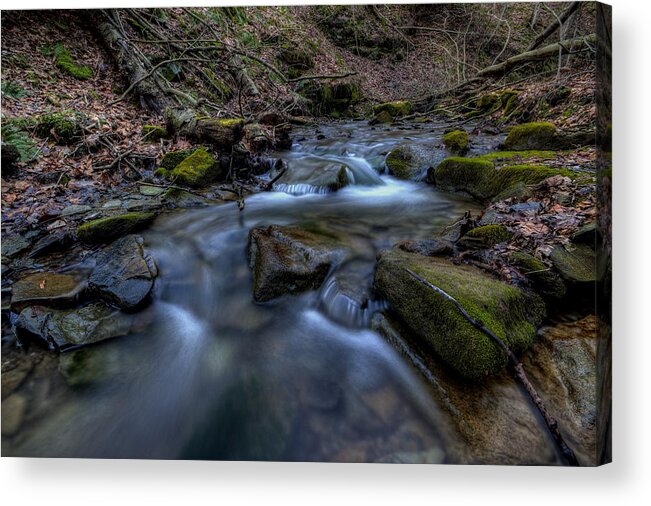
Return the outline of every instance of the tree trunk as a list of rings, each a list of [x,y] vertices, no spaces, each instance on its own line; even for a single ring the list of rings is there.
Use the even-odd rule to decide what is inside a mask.
[[[529,47],[526,51],[531,51],[537,48],[557,30],[581,5],[581,2],[577,1],[572,3],[569,7],[558,16],[558,19],[555,18],[553,22],[539,35]]]
[[[525,52],[512,57],[498,64],[486,68],[477,73],[477,77],[491,77],[502,76],[515,67],[521,64],[539,60],[543,60],[553,56],[558,56],[559,54],[576,52],[597,43],[597,38],[595,34],[591,34],[585,37],[580,37],[573,39],[566,40],[534,50]]]

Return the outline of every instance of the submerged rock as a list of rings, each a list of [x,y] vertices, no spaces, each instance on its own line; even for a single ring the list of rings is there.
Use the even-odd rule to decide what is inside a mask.
[[[40,339],[51,348],[62,351],[79,346],[91,344],[111,338],[128,334],[132,326],[133,318],[129,315],[101,303],[95,303],[78,309],[70,310],[62,310],[50,309],[43,306],[33,306],[25,308],[20,314],[15,324],[16,332],[20,339]]]
[[[113,377],[120,373],[120,366],[119,357],[114,348],[98,347],[84,347],[86,348],[76,349],[60,355],[58,368],[67,385],[73,388],[81,388],[91,386],[100,383],[108,377]]]
[[[22,426],[27,406],[27,401],[25,397],[19,394],[14,394],[2,401],[1,409],[2,417],[1,430],[2,436],[10,437],[16,434]]]
[[[86,243],[108,243],[118,238],[142,229],[148,226],[156,217],[156,213],[140,212],[131,212],[124,214],[102,218],[85,223],[81,225],[77,228],[77,235],[80,240]]]
[[[277,191],[284,191],[288,193],[322,193],[336,191],[352,183],[353,179],[350,169],[343,163],[332,162],[330,163],[316,165],[307,163],[289,165],[288,170],[274,185]]]
[[[45,272],[30,275],[16,282],[12,287],[12,295],[11,306],[13,310],[19,311],[28,306],[36,304],[58,307],[63,307],[76,305],[85,289],[85,280],[75,275]]]
[[[390,152],[386,158],[385,163],[389,173],[400,179],[420,180],[426,175],[428,170],[431,166],[436,164],[435,153],[421,146],[406,144],[395,148]]]
[[[89,289],[111,303],[124,310],[133,310],[139,308],[147,302],[158,271],[153,259],[144,251],[142,236],[130,235],[118,240],[98,255],[97,264],[89,277]]]
[[[471,316],[480,320],[517,353],[529,347],[535,338],[536,328],[541,322],[545,312],[544,305],[539,297],[496,280],[478,269],[467,265],[454,265],[445,259],[412,254],[394,249],[384,251],[379,254],[375,278],[376,289],[388,300],[390,305],[414,333],[436,351],[440,358],[462,377],[474,380],[499,372],[507,363],[507,357],[501,349],[463,317],[456,306],[434,290],[421,283],[408,273],[407,268],[455,298]]]
[[[274,225],[267,227],[253,228],[249,233],[248,251],[249,263],[254,275],[254,301],[263,302],[288,293],[296,293],[317,288],[321,285],[333,265],[343,257],[343,248],[340,242],[335,238],[296,227],[284,227]]]

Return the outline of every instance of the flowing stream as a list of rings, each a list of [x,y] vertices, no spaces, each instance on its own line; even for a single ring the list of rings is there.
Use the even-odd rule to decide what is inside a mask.
[[[333,162],[346,164],[352,184],[332,193],[310,184],[277,185],[275,191],[249,196],[241,213],[234,202],[162,215],[143,237],[160,270],[152,305],[143,313],[143,331],[82,350],[85,364],[97,371],[90,387],[73,389],[64,383],[52,364],[51,379],[42,377],[29,425],[9,453],[39,456],[248,460],[454,462],[454,440],[427,381],[384,339],[368,327],[371,314],[385,306],[371,292],[376,253],[402,239],[427,239],[466,210],[477,211],[477,205],[462,197],[441,193],[425,182],[400,181],[384,173],[384,155],[402,141],[438,147],[446,124],[416,124],[398,129],[348,122],[297,130],[292,150],[276,154],[288,162],[289,170],[310,173]],[[252,301],[252,275],[246,259],[247,234],[252,227],[272,224],[311,226],[347,238],[351,253],[329,276],[320,289],[259,304]],[[475,138],[474,150],[485,151],[498,142],[494,137]],[[435,148],[438,157],[447,156],[442,149]]]

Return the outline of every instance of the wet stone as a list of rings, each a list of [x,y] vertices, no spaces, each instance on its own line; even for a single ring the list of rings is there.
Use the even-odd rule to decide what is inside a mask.
[[[15,435],[19,430],[23,422],[27,406],[27,401],[23,395],[15,394],[2,402],[1,410],[2,412],[1,435],[6,437]]]
[[[135,235],[128,235],[116,241],[98,255],[96,268],[92,271],[89,280],[89,289],[111,303],[125,310],[134,310],[144,305],[148,300],[157,273],[157,268],[153,259],[144,250],[142,237]]]
[[[50,348],[62,351],[80,346],[91,344],[111,338],[127,335],[133,326],[134,317],[102,303],[95,303],[78,309],[70,310],[58,310],[46,308],[42,306],[32,306],[25,309],[21,312],[15,324],[16,332],[20,340],[40,340]]]
[[[15,310],[20,310],[30,305],[38,304],[57,307],[71,306],[77,304],[85,288],[85,283],[81,275],[63,274],[44,272],[30,275],[18,281],[13,285],[11,307]]]
[[[61,213],[61,216],[65,217],[66,216],[71,216],[75,215],[82,214],[92,211],[92,207],[87,205],[71,205],[64,208]]]

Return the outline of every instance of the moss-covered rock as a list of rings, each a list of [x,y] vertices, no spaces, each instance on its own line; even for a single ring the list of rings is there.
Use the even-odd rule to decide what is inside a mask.
[[[512,263],[531,283],[533,288],[542,296],[547,299],[559,299],[565,296],[566,291],[566,287],[561,278],[539,259],[529,254],[522,252],[513,252],[510,257]]]
[[[494,197],[492,199],[493,202],[497,202],[502,201],[508,199],[513,199],[521,201],[532,197],[533,195],[532,191],[530,190],[524,182],[517,182],[499,193]]]
[[[391,118],[391,120],[409,115],[413,109],[411,102],[403,100],[401,101],[395,101],[378,104],[373,107],[373,121],[377,122],[386,123],[387,118]]]
[[[68,145],[80,137],[82,132],[83,116],[72,111],[61,112],[44,115],[38,118],[36,125],[35,131],[38,136],[48,138],[61,145]]]
[[[434,161],[434,154],[421,146],[410,144],[404,144],[393,149],[387,156],[385,160],[385,164],[390,174],[400,179],[421,180]]]
[[[459,154],[463,154],[467,152],[469,143],[469,138],[467,132],[463,130],[455,130],[445,134],[443,137],[443,142],[446,148],[453,153]]]
[[[507,137],[504,143],[504,147],[509,150],[538,150],[553,149],[557,147],[557,132],[556,128],[552,123],[542,122],[534,122],[515,126],[510,129]]]
[[[507,363],[507,356],[490,338],[476,328],[463,317],[456,306],[432,289],[421,283],[408,273],[406,268],[455,298],[473,318],[480,320],[499,337],[516,353],[521,352],[531,345],[535,337],[537,327],[544,317],[544,304],[539,297],[496,280],[478,269],[467,265],[455,265],[443,258],[425,256],[408,253],[394,249],[381,252],[378,258],[375,280],[376,289],[388,300],[391,306],[415,335],[431,346],[441,359],[463,378],[477,380],[501,370]]]
[[[362,90],[358,83],[353,82],[331,83],[318,83],[314,81],[308,81],[300,85],[297,91],[299,94],[309,100],[310,109],[313,114],[340,115],[349,112],[351,107],[358,103],[363,97]]]
[[[142,229],[149,225],[156,217],[156,213],[135,212],[97,219],[81,225],[77,229],[77,237],[82,241],[86,243],[108,243],[120,237]]]
[[[85,80],[92,77],[92,71],[90,67],[76,64],[71,56],[70,51],[61,44],[56,44],[54,50],[55,62],[56,66],[64,72],[78,79]]]
[[[167,152],[163,157],[160,163],[159,162],[159,167],[168,170],[172,170],[180,163],[196,151],[195,149],[190,149],[186,150],[180,150]]]
[[[495,175],[495,169],[494,164],[489,161],[469,158],[452,157],[444,160],[434,169],[428,170],[428,177],[429,181],[435,183],[437,187],[449,191],[463,191],[480,200],[490,198],[491,194],[485,183]]]
[[[220,174],[219,166],[217,162],[209,152],[204,148],[200,148],[184,159],[170,171],[164,174],[167,178],[174,182],[192,187],[198,187],[207,185],[215,181]]]
[[[512,165],[515,163],[528,162],[532,160],[547,160],[556,158],[559,152],[546,150],[523,150],[521,151],[496,151],[476,157],[476,158],[491,161],[497,164],[507,164]]]
[[[464,249],[482,249],[489,248],[495,245],[510,240],[511,234],[504,225],[495,224],[491,224],[474,228],[468,232],[458,241],[457,246]]]
[[[565,280],[571,283],[592,283],[596,281],[598,275],[595,251],[588,244],[573,244],[566,246],[557,246],[551,253],[550,258],[554,266]]]
[[[435,170],[429,170],[429,182],[433,182],[440,188],[450,191],[463,191],[480,200],[490,199],[519,182],[528,185],[536,184],[547,178],[558,174],[569,177],[573,177],[574,173],[566,169],[559,169],[538,165],[514,165],[498,168],[490,161],[479,158],[468,158],[452,157],[442,161]]]
[[[154,125],[144,125],[141,131],[143,138],[147,141],[151,142],[155,142],[161,139],[165,139],[169,137],[169,133],[167,132],[166,128]]]

